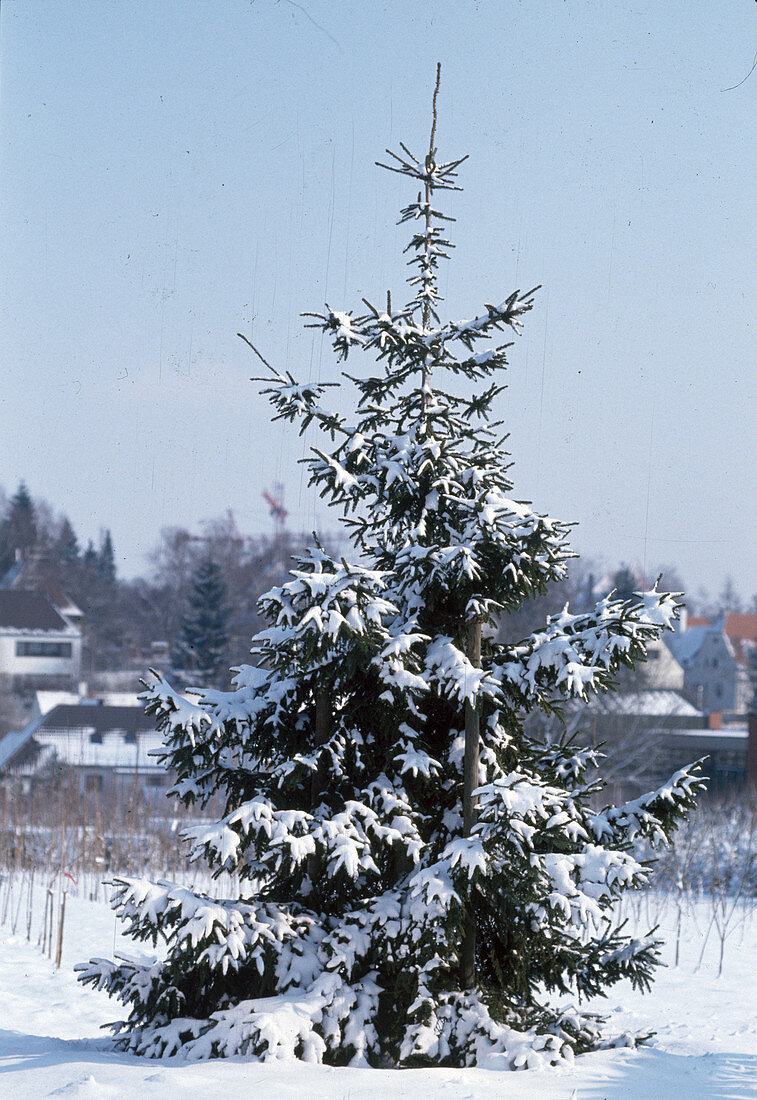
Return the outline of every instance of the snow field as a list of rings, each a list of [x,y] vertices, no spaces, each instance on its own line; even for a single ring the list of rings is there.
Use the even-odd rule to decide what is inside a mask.
[[[383,1070],[339,1069],[295,1063],[262,1065],[238,1059],[188,1064],[177,1057],[154,1061],[114,1052],[100,1025],[120,1016],[120,1007],[105,994],[82,988],[71,973],[75,961],[122,952],[134,956],[135,944],[119,935],[114,915],[105,904],[68,895],[61,970],[37,946],[45,898],[40,888],[30,942],[22,919],[14,937],[8,921],[0,930],[0,1097],[17,1100],[51,1096],[104,1098],[163,1097],[211,1100],[245,1095],[303,1100],[367,1100],[377,1097],[424,1098],[509,1098],[533,1100],[668,1100],[698,1100],[757,1097],[757,905],[751,900],[738,907],[725,945],[723,975],[717,979],[720,945],[714,928],[707,937],[713,909],[706,899],[693,900],[684,907],[678,967],[674,967],[677,910],[671,897],[648,892],[624,907],[633,934],[643,934],[659,920],[667,968],[660,970],[650,994],[642,995],[620,986],[590,1006],[608,1015],[608,1032],[657,1032],[648,1047],[602,1051],[578,1057],[573,1065],[547,1071],[504,1072],[492,1069]],[[702,966],[696,967],[706,938]]]

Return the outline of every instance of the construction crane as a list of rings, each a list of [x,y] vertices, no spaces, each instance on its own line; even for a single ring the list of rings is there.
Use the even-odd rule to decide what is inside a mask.
[[[285,532],[285,523],[288,513],[284,505],[284,485],[280,482],[275,482],[272,493],[264,489],[262,496],[269,505],[270,513],[274,521],[274,530],[275,540],[278,546],[282,544]]]

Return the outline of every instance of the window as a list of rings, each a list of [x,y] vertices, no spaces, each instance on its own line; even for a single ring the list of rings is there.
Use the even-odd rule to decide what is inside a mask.
[[[16,657],[39,657],[70,658],[72,654],[72,644],[68,642],[22,641],[17,641],[16,646]]]

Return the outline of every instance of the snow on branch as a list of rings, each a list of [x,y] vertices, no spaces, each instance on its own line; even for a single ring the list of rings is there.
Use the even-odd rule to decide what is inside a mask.
[[[429,154],[421,161],[401,142],[402,155],[393,152],[387,148],[386,152],[393,160],[394,164],[384,164],[377,161],[376,166],[408,176],[428,185],[430,189],[461,190],[454,182],[457,176],[457,168],[468,159],[469,153],[455,160],[437,164],[434,159],[433,154]]]
[[[701,775],[703,759],[677,771],[665,784],[655,790],[617,807],[609,807],[589,815],[589,824],[593,834],[602,844],[633,843],[645,839],[655,847],[669,842],[676,826],[685,814],[694,805],[697,794],[705,787],[706,779]]]
[[[572,697],[587,698],[589,693],[608,689],[612,676],[620,667],[645,657],[647,643],[658,638],[664,629],[670,629],[677,614],[677,594],[661,593],[653,589],[637,595],[637,600],[621,601],[608,596],[600,601],[593,612],[571,615],[566,607],[560,615],[550,618],[545,630],[532,635],[522,643],[506,649],[509,659],[498,665],[494,670],[504,683],[512,685],[527,700],[548,701],[550,692],[557,689]]]
[[[449,323],[428,333],[424,339],[428,348],[435,348],[453,340],[460,340],[468,350],[472,350],[474,342],[487,336],[493,331],[509,327],[516,332],[520,331],[520,317],[533,307],[533,297],[539,286],[523,294],[516,290],[500,306],[486,305],[487,312],[470,320]]]

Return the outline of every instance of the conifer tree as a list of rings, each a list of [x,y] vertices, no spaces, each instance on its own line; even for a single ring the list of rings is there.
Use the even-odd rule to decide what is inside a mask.
[[[189,597],[189,607],[182,619],[182,635],[177,645],[176,662],[181,669],[202,674],[212,684],[217,684],[225,676],[227,659],[229,610],[226,602],[227,594],[219,566],[208,554],[200,560],[193,575]]]
[[[60,566],[66,569],[77,563],[80,556],[80,549],[78,539],[74,529],[68,517],[63,516],[55,542],[55,549]]]
[[[614,593],[618,598],[625,599],[631,599],[635,590],[638,586],[638,580],[632,569],[624,564],[613,574],[611,583]]]
[[[624,806],[596,809],[601,787],[585,778],[597,755],[570,742],[547,748],[524,733],[523,715],[609,689],[619,668],[644,658],[645,648],[676,618],[676,599],[653,589],[623,601],[608,596],[588,613],[561,612],[519,643],[498,644],[480,630],[566,574],[566,528],[514,498],[502,439],[491,419],[509,346],[498,334],[516,332],[535,295],[516,292],[467,321],[440,320],[437,268],[449,248],[435,193],[454,189],[461,160],[441,161],[436,154],[436,94],[429,152],[419,160],[404,145],[387,166],[421,189],[400,218],[411,226],[412,297],[407,304],[309,315],[343,361],[359,353],[379,366],[349,378],[358,395],[351,417],[328,409],[329,383],[304,383],[266,363],[264,390],[278,419],[322,429],[324,443],[309,459],[311,481],[343,516],[354,547],[353,560],[335,559],[317,544],[299,559],[290,580],[260,600],[269,625],[254,640],[257,663],[238,668],[231,692],[207,690],[191,702],[159,677],[146,696],[165,738],[165,763],[176,771],[175,796],[188,803],[223,797],[222,818],[187,830],[196,857],[240,885],[220,898],[176,884],[122,879],[115,884],[114,905],[136,941],[166,940],[164,956],[152,962],[95,960],[81,966],[81,978],[119,997],[130,1013],[116,1029],[120,1046],[147,1055],[291,1057],[349,1065],[483,1064],[522,1067],[556,1062],[604,1042],[598,1017],[552,1005],[554,992],[590,996],[625,978],[645,989],[658,959],[655,935],[629,939],[612,914],[619,894],[645,885],[650,871],[635,855],[635,842],[666,843],[701,785],[696,766],[680,771],[661,789]],[[449,376],[464,379],[465,387],[446,388]]]
[[[18,554],[24,557],[31,551],[38,539],[37,517],[35,505],[24,482],[21,483],[9,503],[7,513],[0,526],[0,573],[7,571],[13,564]]]
[[[101,538],[100,550],[97,559],[97,566],[99,575],[103,583],[107,589],[112,589],[116,583],[116,572],[115,553],[111,534],[110,530],[105,530]]]
[[[94,573],[98,567],[98,553],[95,547],[92,539],[89,539],[86,547],[82,556],[82,561],[84,565]]]

